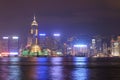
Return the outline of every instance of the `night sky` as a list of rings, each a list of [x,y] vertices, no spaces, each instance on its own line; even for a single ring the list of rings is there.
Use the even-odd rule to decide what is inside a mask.
[[[4,34],[5,35],[19,35],[23,36],[26,34],[28,34],[28,30],[26,29],[29,29],[32,21],[33,19],[33,15],[35,14],[37,18],[37,23],[38,21],[39,25],[40,32],[50,33],[57,32],[65,34],[84,34],[95,35],[100,34],[105,35],[120,34],[120,0],[0,0],[0,35]]]

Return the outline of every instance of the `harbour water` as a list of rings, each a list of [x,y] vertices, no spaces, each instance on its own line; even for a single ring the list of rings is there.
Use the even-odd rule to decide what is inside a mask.
[[[78,57],[2,57],[4,58],[0,58],[0,80],[120,80],[120,58],[96,58]]]

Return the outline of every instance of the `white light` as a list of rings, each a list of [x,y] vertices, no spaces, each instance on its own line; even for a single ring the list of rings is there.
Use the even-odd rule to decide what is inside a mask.
[[[60,34],[53,34],[53,36],[60,36]]]
[[[8,39],[8,37],[3,37],[3,39]]]
[[[87,47],[87,45],[81,45],[77,44],[79,45],[74,45],[74,47]]]
[[[46,34],[38,34],[41,36],[46,36]]]
[[[60,55],[61,54],[62,56],[62,52],[56,52],[56,54]]]
[[[95,39],[92,39],[92,43],[95,43],[96,42]]]
[[[18,55],[18,52],[10,52],[10,55]]]
[[[117,46],[120,44],[117,42],[115,42],[114,45]]]
[[[18,39],[20,37],[15,36],[13,37],[11,38],[13,39]]]

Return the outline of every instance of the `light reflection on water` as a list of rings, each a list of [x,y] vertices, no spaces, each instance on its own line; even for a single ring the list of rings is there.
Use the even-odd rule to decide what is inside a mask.
[[[14,64],[15,62],[19,62],[19,58],[4,58],[0,59],[1,60],[0,63],[6,63],[4,65],[0,65],[0,80],[21,80],[21,77],[20,66],[12,65],[8,65],[10,64]]]
[[[0,65],[0,80],[7,80],[7,79],[9,75],[9,71],[8,66]]]
[[[48,73],[49,69],[49,66],[42,65],[38,65],[37,67],[36,65],[35,72],[35,76],[36,80],[47,80],[48,78],[49,71]],[[48,58],[37,58],[36,60],[38,64],[41,63],[39,64],[43,63],[41,64],[46,64],[48,60]]]
[[[20,67],[18,66],[9,66],[9,72],[8,79],[11,80],[21,80],[21,74]]]
[[[86,66],[87,64],[87,58],[83,57],[79,58],[81,57],[77,57],[75,58],[74,59],[74,64],[76,68],[74,69],[72,73],[73,77],[73,80],[88,80],[88,73],[89,73],[87,68],[81,66]]]
[[[73,78],[73,80],[88,80],[88,69],[84,68],[77,68],[72,72]]]
[[[74,63],[73,61],[73,64],[76,66],[82,66],[80,67],[84,66],[84,68],[87,64],[87,58],[83,57],[77,57],[73,58]]]
[[[9,72],[8,79],[11,80],[21,80],[21,75],[20,66],[13,65],[9,65],[11,66],[8,66]],[[19,58],[14,58],[10,57],[9,60],[11,64],[15,64],[15,63],[19,62]]]
[[[4,57],[6,58],[0,58],[0,80],[102,80],[120,80],[120,63],[120,59],[90,59],[83,57],[35,57],[27,58],[9,57],[10,58]],[[111,63],[112,61],[112,65]],[[107,62],[107,66],[106,64]]]
[[[53,58],[52,57],[51,62],[53,66],[50,67],[50,71],[51,75],[50,73],[51,79],[52,80],[63,80],[63,69],[62,71],[63,67],[61,64],[62,64],[62,58],[60,57],[58,58]],[[55,65],[57,66],[54,66]]]

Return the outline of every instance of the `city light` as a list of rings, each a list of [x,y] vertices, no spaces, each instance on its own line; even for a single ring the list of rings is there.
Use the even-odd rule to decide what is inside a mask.
[[[10,53],[8,52],[1,52],[1,56],[9,56]]]
[[[95,39],[92,39],[92,43],[96,43]]]
[[[13,35],[12,39],[18,39],[20,37],[14,36]]]
[[[8,39],[8,37],[3,37],[3,39]]]
[[[12,55],[15,56],[13,55],[18,55],[18,52],[10,52],[11,57]]]
[[[60,34],[56,33],[58,34],[53,34],[53,36],[60,36]]]
[[[43,34],[39,34],[39,36],[46,36],[46,34],[42,33]]]
[[[73,46],[75,47],[87,47],[87,45],[79,44],[75,45]]]

